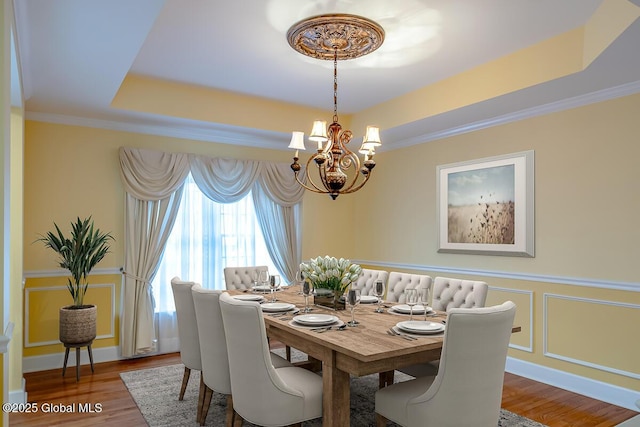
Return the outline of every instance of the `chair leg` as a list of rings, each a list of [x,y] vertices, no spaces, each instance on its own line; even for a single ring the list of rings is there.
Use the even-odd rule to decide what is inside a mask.
[[[233,402],[232,395],[227,395],[226,398],[226,419],[225,426],[228,427],[233,427],[234,423],[234,419],[235,413],[233,406]]]
[[[286,359],[287,361],[291,361],[291,347],[287,345],[285,348],[286,355]]]
[[[198,420],[201,426],[205,426],[206,419],[210,405],[213,394],[213,390],[205,385],[204,397],[200,411],[200,416]]]
[[[184,398],[184,396],[191,371],[190,368],[185,367],[183,377],[183,379],[179,396],[179,399],[181,402]]]
[[[201,420],[202,416],[202,410],[207,386],[205,384],[203,378],[202,372],[200,372],[200,384],[198,398],[197,412],[196,419],[197,422]]]
[[[376,427],[386,427],[387,425],[387,419],[383,416],[377,413],[376,414]]]

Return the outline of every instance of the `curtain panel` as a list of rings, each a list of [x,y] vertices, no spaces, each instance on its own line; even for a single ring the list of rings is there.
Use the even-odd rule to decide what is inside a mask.
[[[272,259],[288,281],[293,281],[301,256],[300,231],[300,204],[304,195],[304,189],[297,184],[288,164],[246,160],[216,158],[184,153],[168,153],[154,150],[120,147],[121,177],[127,194],[125,210],[125,257],[121,331],[121,353],[124,358],[156,351],[156,334],[153,322],[154,316],[154,303],[150,284],[157,270],[166,241],[174,224],[186,177],[191,173],[199,189],[209,198],[219,203],[234,203],[252,191],[257,218],[267,241],[267,248]]]

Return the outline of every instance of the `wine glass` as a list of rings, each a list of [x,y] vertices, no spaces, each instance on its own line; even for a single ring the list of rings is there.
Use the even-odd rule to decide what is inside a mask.
[[[304,278],[303,274],[301,270],[297,270],[295,276],[295,284],[298,285],[302,285],[303,281],[304,283]],[[301,289],[298,293],[298,294],[302,294],[302,290]]]
[[[383,281],[379,280],[378,279],[375,283],[373,290],[374,294],[378,299],[377,304],[378,302],[378,306],[375,312],[380,313],[384,312],[381,305],[383,301],[382,298],[384,296],[385,290],[385,285]]]
[[[252,288],[256,288],[254,287],[257,286],[258,282],[259,271],[254,269],[250,273],[250,275],[252,283]]]
[[[261,290],[268,288],[269,284],[269,275],[268,270],[260,270],[258,276],[258,280],[261,286],[262,286]]]
[[[361,297],[361,290],[357,289],[349,289],[347,295],[346,302],[350,309],[351,313],[351,321],[347,322],[347,325],[351,327],[356,327],[359,322],[356,321],[354,317],[354,310],[357,305],[360,301]]]
[[[426,286],[428,287],[421,288],[419,291],[419,300],[421,305],[423,305],[424,309],[424,319],[426,322],[427,318],[428,311],[428,306],[430,298],[430,287]]]
[[[278,275],[272,275],[271,274],[269,283],[271,295],[271,301],[269,302],[277,302],[275,290],[280,286],[280,276]]]
[[[311,311],[311,309],[308,304],[308,298],[312,293],[313,289],[311,284],[310,283],[310,282],[305,280],[302,284],[302,293],[304,297],[305,305],[305,306],[302,312],[307,313]]]
[[[417,290],[412,288],[413,289],[405,289],[406,303],[409,306],[410,310],[410,321],[414,320],[413,319],[413,310],[418,301],[418,295]]]

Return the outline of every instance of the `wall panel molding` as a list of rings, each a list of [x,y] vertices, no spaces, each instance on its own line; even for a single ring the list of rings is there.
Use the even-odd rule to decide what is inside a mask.
[[[31,293],[55,290],[61,290],[68,291],[67,286],[53,286],[49,287],[43,287],[25,288],[24,305],[25,309],[24,332],[24,348],[56,344],[60,344],[60,340],[40,341],[35,342],[30,340],[30,297]],[[116,305],[115,290],[115,284],[111,283],[109,284],[101,284],[89,285],[89,289],[104,288],[109,288],[110,292],[110,302],[111,306],[110,323],[110,331],[106,334],[96,336],[96,339],[115,338],[115,309]]]
[[[600,364],[553,352],[549,350],[549,299],[555,299],[569,301],[575,301],[584,303],[638,309],[640,310],[640,305],[597,299],[585,298],[549,293],[543,293],[543,352],[544,356],[563,361],[587,367],[604,371],[623,376],[636,379],[640,379],[640,373],[632,372],[626,370]]]
[[[528,295],[529,299],[529,332],[529,341],[528,346],[522,346],[509,343],[509,347],[512,348],[528,352],[533,354],[533,338],[534,334],[533,313],[534,308],[533,305],[534,294],[533,291],[490,286],[489,285],[489,290],[494,290],[509,293],[515,293],[524,294]]]

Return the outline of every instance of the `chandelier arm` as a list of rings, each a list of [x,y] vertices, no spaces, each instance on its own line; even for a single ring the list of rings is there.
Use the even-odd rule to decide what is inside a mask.
[[[325,192],[317,188],[318,187],[314,188],[310,187],[304,183],[299,179],[298,172],[295,172],[295,178],[296,180],[301,186],[307,190],[315,193],[324,194]]]
[[[310,172],[310,164],[312,160],[313,162],[318,154],[314,155],[316,156],[312,156],[307,160],[306,167],[306,172],[307,180],[315,190],[310,190],[312,191],[321,193],[325,193],[326,192],[319,187],[318,187],[314,181],[311,177]],[[304,188],[310,189],[308,186],[303,184]],[[320,167],[317,169],[325,169],[321,167]],[[322,182],[322,178],[321,176],[321,180]],[[300,182],[299,179],[298,182]]]
[[[349,186],[346,190],[342,190],[341,189],[340,194],[347,194],[352,193],[357,191],[364,186],[370,177],[371,176],[371,172],[370,172],[366,175],[365,175],[364,179],[357,187],[353,188],[352,187],[354,183],[355,185],[355,179],[351,186]]]

